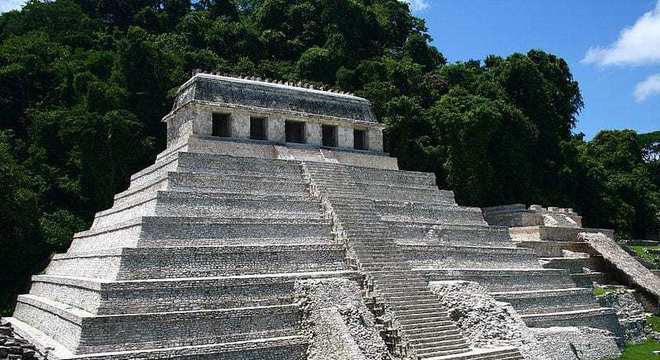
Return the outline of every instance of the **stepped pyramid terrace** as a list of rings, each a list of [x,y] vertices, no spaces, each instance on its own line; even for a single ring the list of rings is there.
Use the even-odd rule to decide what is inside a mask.
[[[90,230],[76,234],[67,253],[55,255],[44,272],[33,277],[30,293],[20,296],[11,323],[18,334],[34,343],[50,359],[396,359],[468,359],[473,360],[570,359],[580,345],[561,330],[615,352],[624,334],[615,309],[599,305],[590,286],[552,252],[554,244],[531,244],[511,236],[507,227],[488,225],[480,208],[458,206],[451,191],[437,189],[434,174],[398,170],[397,160],[383,152],[382,130],[367,100],[352,95],[292,84],[198,73],[180,87],[172,110],[163,119],[167,126],[167,147],[151,166],[133,175],[128,189],[116,195],[112,208],[97,213]],[[444,289],[458,284],[471,284],[481,289],[477,296],[505,317],[495,322],[516,324],[518,331],[513,337],[483,341],[447,303]],[[542,341],[514,339],[539,332],[556,347],[546,348]],[[467,307],[467,316],[488,319],[488,314]]]

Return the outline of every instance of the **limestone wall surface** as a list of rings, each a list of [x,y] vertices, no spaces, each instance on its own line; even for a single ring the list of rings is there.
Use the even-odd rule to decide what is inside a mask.
[[[381,360],[387,358],[388,352],[384,342],[375,326],[375,317],[365,306],[361,296],[361,291],[355,282],[345,279],[326,279],[322,280],[304,280],[296,283],[296,293],[302,305],[305,326],[303,328],[309,341],[307,360]]]
[[[438,296],[440,305],[448,309],[452,318],[459,326],[474,347],[481,348],[508,346],[516,346],[527,360],[548,360],[538,342],[531,333],[518,313],[509,304],[497,301],[488,295],[487,291],[476,282],[458,281],[434,281],[429,284],[430,289]]]
[[[494,300],[485,289],[475,282],[459,281],[434,281],[429,284],[432,291],[438,296],[440,304],[448,309],[452,317],[475,347],[516,346],[527,360],[558,360],[613,359],[621,355],[615,339],[610,332],[586,327],[569,327],[529,328],[518,313],[510,304]]]

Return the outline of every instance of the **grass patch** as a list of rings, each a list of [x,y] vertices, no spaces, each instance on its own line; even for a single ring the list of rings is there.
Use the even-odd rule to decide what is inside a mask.
[[[647,323],[651,326],[654,331],[659,332],[660,332],[660,316],[654,315],[647,317]]]
[[[652,340],[648,340],[642,343],[634,345],[626,345],[623,352],[622,356],[617,360],[650,360],[659,359],[660,356],[654,355],[652,351],[656,351],[660,350],[660,342]]]
[[[597,297],[603,296],[607,294],[615,291],[617,289],[612,288],[602,287],[597,287],[597,286],[593,288],[593,295]]]
[[[660,246],[646,246],[634,245],[628,247],[635,252],[635,254],[650,264],[656,269],[660,268]]]

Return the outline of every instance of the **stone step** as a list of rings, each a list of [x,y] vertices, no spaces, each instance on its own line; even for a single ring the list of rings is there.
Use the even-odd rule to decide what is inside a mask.
[[[432,322],[427,322],[423,323],[421,322],[417,323],[403,324],[401,326],[402,330],[407,334],[422,334],[434,331],[441,331],[453,329],[458,329],[454,323],[450,321],[436,321]]]
[[[622,337],[623,331],[620,325],[615,311],[610,308],[596,308],[594,309],[579,310],[548,313],[525,314],[521,316],[527,325],[531,327],[575,326],[586,326],[610,331],[617,337]]]
[[[459,340],[464,341],[462,335],[458,332],[454,330],[447,330],[445,331],[439,331],[431,333],[418,334],[418,335],[409,339],[409,342],[414,346],[418,344],[425,344],[429,343],[433,344],[439,341],[438,339],[443,339],[444,341]]]
[[[443,351],[449,348],[451,349],[462,348],[468,348],[467,342],[463,339],[448,339],[442,338],[435,341],[436,342],[416,343],[412,344],[412,347],[416,350],[417,354],[422,354],[428,352]]]
[[[467,352],[470,350],[468,346],[464,344],[459,344],[455,345],[445,346],[431,349],[422,349],[417,351],[417,355],[422,359],[429,358],[435,358],[440,356],[444,356],[461,353]]]
[[[397,296],[387,297],[388,303],[395,307],[403,305],[414,304],[418,305],[427,304],[439,304],[436,298],[430,296],[425,294],[426,295],[417,295]]]
[[[29,295],[21,295],[18,300],[15,317],[31,326],[39,329],[72,352],[83,354],[103,352],[155,349],[179,346],[183,343],[190,345],[207,345],[226,342],[233,342],[296,335],[301,319],[301,314],[296,305],[273,306],[216,310],[115,315],[95,315],[46,299]]]
[[[293,161],[270,159],[263,159],[251,157],[243,157],[211,154],[207,153],[201,153],[181,152],[179,155],[179,162],[178,171],[202,172],[211,173],[240,172],[254,172],[274,176],[279,176],[302,177],[302,171],[301,162]]]
[[[411,174],[405,171],[393,171],[381,170],[373,171],[368,168],[361,168],[350,172],[352,176],[357,182],[362,183],[369,184],[373,183],[405,185],[424,186],[433,186],[437,188],[434,174],[420,173]]]
[[[147,216],[111,226],[102,228],[93,229],[75,234],[69,252],[86,252],[102,249],[121,247],[152,246],[151,241],[163,244],[164,240],[172,239],[176,243],[186,239],[189,243],[201,240],[208,241],[212,239],[246,238],[309,237],[332,237],[330,224],[327,220],[311,219],[276,219],[261,217],[253,218],[185,217]]]
[[[398,317],[409,319],[421,318],[430,317],[441,317],[445,319],[450,319],[448,312],[439,306],[436,299],[436,307],[427,306],[423,308],[411,309],[403,309],[399,308],[395,309],[393,308]],[[417,305],[423,305],[422,303]]]
[[[385,261],[380,262],[373,259],[365,259],[361,258],[360,261],[361,265],[366,269],[384,270],[386,269],[399,268],[402,270],[408,269],[404,263],[400,262],[395,259],[390,260],[389,262],[387,258]]]
[[[376,291],[381,294],[385,295],[389,295],[396,296],[395,292],[406,290],[405,286],[413,284],[415,288],[409,290],[414,292],[421,291],[418,289],[428,284],[419,282],[414,282],[407,280],[402,280],[400,281],[379,282],[375,287]]]
[[[425,300],[413,300],[394,302],[388,302],[389,306],[396,312],[402,310],[422,310],[422,309],[426,310],[434,308],[438,308],[438,301],[434,299],[429,299]]]
[[[421,201],[423,200],[435,202],[439,204],[443,204],[450,205],[454,204],[453,201],[446,198],[436,190],[428,189],[399,189],[388,187],[383,187],[379,189],[375,188],[369,189],[365,192],[356,194],[352,193],[343,194],[365,199],[376,200],[387,200],[394,199],[404,201]]]
[[[571,279],[575,282],[577,286],[587,288],[594,288],[594,283],[603,284],[607,284],[616,283],[616,279],[612,280],[608,274],[603,272],[584,272],[580,273],[571,273],[570,275]]]
[[[530,291],[504,292],[494,292],[490,293],[496,300],[510,303],[520,314],[543,313],[552,313],[564,311],[593,309],[601,307],[592,294],[592,289],[584,288],[574,288],[572,289],[542,290]]]
[[[167,174],[166,172],[175,171],[178,165],[178,153],[173,156],[170,156],[165,159],[158,160],[153,164],[130,176],[130,188],[134,188],[143,186]]]
[[[398,321],[402,324],[414,324],[432,322],[441,322],[446,321],[452,323],[450,319],[447,314],[424,313],[412,315],[414,314],[402,314],[398,312],[396,313]]]
[[[564,257],[538,258],[544,268],[555,269],[566,269],[571,273],[594,272],[600,271],[605,267],[602,256],[591,256],[587,257],[575,258]],[[584,271],[585,268],[590,270],[588,271]]]
[[[578,233],[603,233],[607,236],[613,238],[613,230],[607,229],[599,229],[576,227],[548,226],[529,226],[525,227],[512,227],[510,230],[511,236],[517,241],[547,241],[570,242],[578,242]]]
[[[301,194],[307,192],[307,186],[302,180],[298,181],[285,181],[268,178],[259,179],[246,177],[245,179],[237,180],[230,177],[224,177],[220,175],[201,173],[177,172],[168,174],[168,188],[177,191],[187,191],[222,192],[244,194],[242,193],[259,194],[284,195],[289,194]]]
[[[145,202],[147,200],[154,197],[155,191],[164,190],[169,186],[168,179],[168,172],[158,178],[154,179],[147,183],[130,187],[124,191],[115,194],[113,198],[113,208],[117,208],[128,207]]]
[[[523,241],[515,243],[520,247],[533,250],[535,254],[540,257],[563,257],[564,255],[562,251],[565,250],[575,252],[591,254],[593,251],[587,243],[583,242],[543,241]]]
[[[443,356],[434,357],[433,360],[523,360],[524,358],[516,348],[511,347],[507,348],[487,349],[477,349],[462,353]]]
[[[459,330],[455,325],[448,325],[446,326],[438,327],[432,330],[425,329],[416,331],[414,330],[407,330],[406,335],[411,342],[417,342],[422,343],[430,341],[437,341],[438,339],[445,338],[450,339],[463,336]]]
[[[92,228],[107,227],[143,216],[209,216],[232,217],[253,216],[257,214],[271,218],[281,217],[286,218],[321,218],[321,205],[304,193],[285,195],[255,195],[232,193],[210,192],[188,192],[166,191],[154,191],[148,196],[124,202],[110,209],[96,213]]]
[[[510,247],[516,246],[510,239],[506,229],[496,228],[477,225],[440,224],[430,224],[414,223],[395,221],[388,221],[390,228],[389,236],[396,238],[398,242],[423,243],[429,243],[438,242],[444,244],[483,246]]]
[[[485,268],[505,268],[514,269],[518,268],[525,269],[541,269],[536,256],[530,250],[513,247],[473,246],[435,245],[411,245],[399,244],[399,248],[404,252],[405,258],[413,268],[436,269]]]
[[[437,281],[456,280],[473,281],[479,283],[489,292],[504,291],[548,290],[573,288],[577,287],[575,283],[571,278],[566,270],[558,269],[502,269],[454,269],[432,270],[418,270],[430,281]]]
[[[209,193],[163,192],[159,192],[156,214],[166,216],[192,216],[253,217],[258,214],[267,218],[302,218],[321,219],[321,207],[320,203],[309,198],[298,196],[284,196],[280,195],[268,196],[256,196],[231,198],[223,194]]]
[[[487,225],[479,208],[475,208],[452,206],[425,205],[419,206],[406,205],[402,206],[382,205],[377,205],[376,208],[379,214],[386,220],[426,223],[436,223],[440,224],[447,223],[463,223],[468,224]]]
[[[342,245],[310,245],[239,246],[199,247],[137,248],[124,248],[88,253],[62,254],[55,255],[46,270],[46,275],[52,275],[97,278],[111,280],[126,280],[221,276],[301,272],[338,271],[344,269],[345,252]]]
[[[287,360],[302,360],[306,357],[307,342],[305,337],[298,335],[275,337],[233,342],[219,343],[204,345],[188,345],[157,349],[130,351],[121,351],[110,353],[93,353],[81,355],[75,355],[61,344],[48,338],[48,336],[39,330],[15,318],[8,318],[13,327],[21,336],[37,346],[38,350],[42,353],[48,352],[53,358],[62,359],[101,360],[116,360],[139,359],[145,360],[170,359],[188,359],[193,358],[201,360],[231,360],[236,359],[237,354],[252,359]]]
[[[374,282],[374,286],[377,291],[382,292],[391,291],[399,289],[404,289],[409,286],[414,288],[416,291],[420,288],[427,288],[428,285],[426,281],[422,280],[400,279],[392,279],[387,281],[379,280]]]
[[[359,276],[356,272],[344,271],[329,271],[325,272],[306,272],[279,274],[223,276],[219,277],[132,280],[109,281],[96,279],[62,276],[40,275],[33,276],[30,294],[46,298],[81,309],[93,314],[101,315],[201,310],[205,310],[290,304],[295,302],[294,287],[296,281],[306,279],[343,278],[359,281]]]

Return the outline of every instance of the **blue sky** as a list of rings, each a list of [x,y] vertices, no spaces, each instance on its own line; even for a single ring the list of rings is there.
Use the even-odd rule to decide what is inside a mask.
[[[579,82],[585,104],[575,131],[583,132],[590,138],[602,129],[614,129],[631,128],[641,132],[660,130],[660,0],[472,0],[468,1],[448,0],[410,0],[415,15],[425,18],[435,46],[452,62],[473,59],[481,59],[490,54],[505,56],[515,52],[524,52],[533,48],[542,49],[564,58],[569,64],[575,78]]]
[[[425,18],[435,46],[452,62],[473,59],[481,59],[490,54],[506,56],[514,52],[524,52],[533,48],[541,49],[562,57],[569,63],[575,79],[579,81],[585,104],[575,131],[583,132],[590,138],[602,129],[614,129],[631,128],[641,132],[660,130],[660,0],[443,0],[408,0],[416,15]],[[20,7],[24,0],[0,0],[0,13]]]

